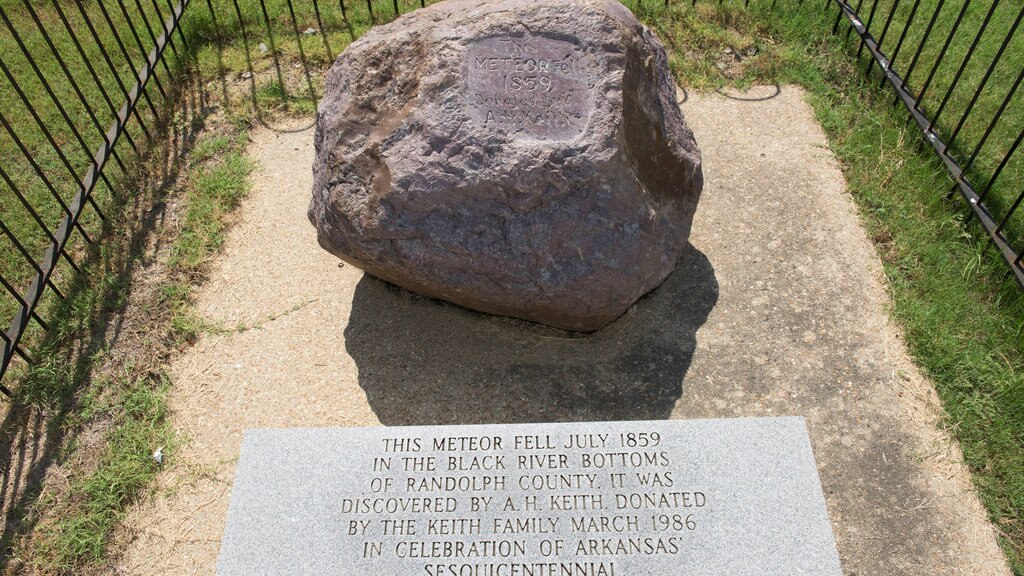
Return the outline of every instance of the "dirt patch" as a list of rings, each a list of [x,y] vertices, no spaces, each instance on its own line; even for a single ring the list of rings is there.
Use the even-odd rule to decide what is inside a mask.
[[[251,153],[260,169],[221,259],[201,293],[200,313],[230,331],[207,335],[172,365],[174,421],[187,443],[173,454],[156,495],[134,510],[128,524],[134,536],[115,571],[120,574],[213,574],[243,429],[259,427],[315,427],[455,423],[801,415],[807,418],[845,571],[850,575],[959,574],[1010,574],[955,446],[938,426],[940,411],[934,391],[909,360],[899,334],[886,313],[888,298],[877,253],[862,229],[842,177],[800,89],[758,88],[746,94],[690,96],[682,106],[704,152],[706,185],[691,241],[674,275],[608,329],[583,337],[508,319],[486,316],[409,294],[361,274],[319,249],[305,215],[311,184],[312,132],[256,132]]]

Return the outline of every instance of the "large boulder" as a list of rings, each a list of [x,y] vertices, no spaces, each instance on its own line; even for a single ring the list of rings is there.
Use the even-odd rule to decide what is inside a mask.
[[[482,311],[527,319],[570,330],[591,331],[608,324],[669,275],[687,241],[703,182],[699,150],[679,108],[664,49],[656,37],[616,0],[447,0],[375,28],[345,50],[329,71],[317,116],[313,198],[308,212],[323,248],[370,274],[410,290]]]

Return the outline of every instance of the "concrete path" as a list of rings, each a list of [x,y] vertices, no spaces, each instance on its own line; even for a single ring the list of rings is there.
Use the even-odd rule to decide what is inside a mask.
[[[916,371],[886,313],[887,295],[878,258],[862,229],[840,172],[799,88],[759,88],[744,95],[692,95],[682,106],[704,152],[706,185],[689,249],[670,278],[622,319],[595,335],[572,338],[538,326],[478,314],[408,294],[340,264],[317,246],[305,213],[311,182],[312,132],[257,132],[251,154],[261,168],[222,258],[201,293],[200,312],[223,326],[247,329],[205,337],[172,365],[174,423],[187,443],[173,453],[157,495],[133,511],[118,574],[213,575],[243,429],[255,427],[301,427],[801,415],[807,419],[844,568],[847,575],[1009,575],[991,527],[972,489],[957,448],[938,427],[937,399],[929,383]]]

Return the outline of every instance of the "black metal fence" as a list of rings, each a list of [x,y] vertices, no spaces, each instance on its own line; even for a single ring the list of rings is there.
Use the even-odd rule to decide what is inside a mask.
[[[225,98],[244,93],[257,114],[267,106],[293,99],[316,103],[319,74],[346,44],[368,27],[423,5],[425,0],[341,0],[337,1],[241,0],[0,0],[0,73],[0,159],[0,323],[0,392],[10,396],[12,391],[2,384],[12,365],[30,366],[33,347],[45,336],[50,315],[88,259],[91,246],[103,239],[105,213],[118,188],[133,185],[132,175],[174,116],[174,106],[182,83],[209,81],[195,75],[207,63]],[[1024,36],[1017,33],[1024,11],[1021,3],[989,0],[807,0],[746,0],[732,3],[753,9],[836,11],[832,33],[850,39],[850,55],[867,57],[867,72],[877,68],[945,166],[959,193],[998,249],[1023,287],[1019,207],[1024,198],[1024,190],[1006,189],[1024,183],[1024,167],[1016,155],[1024,133],[1024,109],[1017,95],[1024,73]],[[647,8],[683,10],[698,0],[647,0]],[[981,98],[997,86],[1006,93],[996,98]],[[644,9],[644,0],[632,0],[627,3]]]
[[[133,158],[144,158],[166,118],[162,105],[174,95],[164,83],[174,76],[164,50],[169,46],[178,51],[171,38],[176,31],[182,43],[186,42],[179,25],[190,0],[160,6],[155,0],[150,5],[100,2],[94,3],[52,1],[49,5],[37,2],[0,2],[0,16],[6,31],[0,38],[0,70],[7,83],[0,90],[0,124],[3,128],[1,177],[5,187],[0,198],[0,230],[7,242],[0,254],[0,281],[6,294],[0,305],[7,328],[0,335],[0,379],[6,374],[16,355],[28,364],[33,361],[23,342],[33,326],[44,332],[49,328],[40,308],[46,297],[61,299],[75,274],[81,273],[81,261],[102,232],[105,214],[100,201],[131,173]],[[0,391],[10,396],[11,391],[0,383]],[[158,67],[163,66],[164,81],[160,81]]]
[[[994,0],[989,4],[967,0],[961,2],[931,1],[928,10],[922,10],[922,0],[875,2],[866,8],[860,0],[853,6],[846,0],[836,0],[841,12],[832,31],[837,33],[840,21],[845,18],[859,37],[858,57],[865,48],[872,57],[868,72],[875,66],[901,102],[954,181],[952,195],[958,191],[1002,255],[1020,285],[1024,287],[1021,217],[1016,213],[1024,197],[1019,159],[1014,166],[1019,176],[1010,182],[1022,188],[999,195],[994,193],[999,178],[1005,175],[1024,137],[1024,107],[1017,95],[1024,73],[1024,35],[1017,34],[1024,14],[1024,3]],[[945,66],[954,74],[944,88],[936,85],[937,72]],[[999,105],[993,109],[979,106],[983,94],[1002,89],[1006,91],[986,100]],[[926,49],[938,50],[928,66],[922,57]],[[992,54],[981,47],[998,46]],[[971,17],[983,12],[980,22]],[[1001,74],[1000,83],[992,80]],[[889,9],[880,11],[879,3]],[[1003,138],[991,138],[998,133]]]

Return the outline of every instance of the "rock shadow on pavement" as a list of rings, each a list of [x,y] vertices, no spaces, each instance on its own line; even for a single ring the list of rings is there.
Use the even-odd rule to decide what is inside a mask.
[[[718,300],[719,288],[713,267],[704,254],[689,244],[680,257],[674,272],[619,320],[593,334],[570,333],[527,322],[479,313],[416,295],[365,274],[355,289],[349,322],[344,334],[347,351],[358,367],[359,382],[373,411],[383,425],[411,425],[667,419],[681,395],[696,346],[696,335]]]

